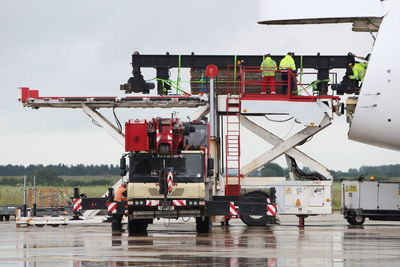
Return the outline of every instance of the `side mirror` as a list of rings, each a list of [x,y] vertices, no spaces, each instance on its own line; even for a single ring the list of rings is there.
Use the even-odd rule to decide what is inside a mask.
[[[120,176],[125,176],[127,174],[126,165],[126,159],[125,157],[121,157],[120,162]]]
[[[207,169],[207,176],[209,177],[214,176],[214,158],[208,158],[207,165],[208,166]]]
[[[214,169],[214,158],[208,158],[208,163],[207,161],[208,169]]]

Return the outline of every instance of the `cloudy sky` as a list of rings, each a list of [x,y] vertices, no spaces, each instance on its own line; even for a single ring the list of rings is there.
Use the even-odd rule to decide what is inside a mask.
[[[18,102],[20,86],[27,86],[33,89],[39,89],[42,96],[122,96],[118,86],[129,78],[131,55],[136,50],[144,54],[162,54],[168,51],[172,54],[188,54],[193,51],[197,54],[283,54],[291,50],[297,54],[312,55],[317,53],[326,54],[344,55],[351,51],[361,55],[367,54],[372,49],[372,40],[368,33],[353,33],[350,24],[306,26],[267,26],[257,24],[257,2],[253,0],[208,0],[198,1],[176,0],[168,1],[162,0],[142,1],[130,0],[108,1],[102,0],[70,1],[39,0],[33,1],[0,1],[0,85],[2,101],[0,107],[0,164],[52,164],[56,163],[75,164],[117,163],[123,148],[103,130],[94,125],[81,110],[44,109],[34,110],[24,107]],[[347,140],[348,127],[344,117],[335,118],[333,125],[299,148],[330,168],[344,170],[364,165],[397,164],[400,160],[397,152],[366,145]],[[243,150],[244,163],[265,151],[269,146],[245,132]],[[162,115],[169,116],[171,110],[117,110],[122,122],[130,118],[149,118]],[[291,124],[284,124],[272,129],[282,137],[289,133]],[[109,109],[103,113],[111,118]],[[184,118],[185,111],[180,111]]]

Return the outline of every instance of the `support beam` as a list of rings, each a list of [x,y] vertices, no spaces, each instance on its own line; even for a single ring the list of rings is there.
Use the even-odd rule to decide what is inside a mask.
[[[243,61],[246,66],[259,66],[263,59],[263,55],[194,55],[196,54],[188,55],[172,55],[168,54],[160,55],[148,55],[136,53],[132,55],[132,64],[133,68],[141,67],[162,68],[204,68],[210,64],[214,64],[218,67],[226,67],[235,63],[235,58],[239,61]],[[307,68],[318,69],[347,68],[347,64],[352,60],[354,61],[354,57],[343,55],[318,55],[296,55],[294,58],[296,66],[300,66],[301,60],[303,68]],[[271,57],[278,62],[286,55],[272,55]]]
[[[107,119],[101,114],[97,111],[84,104],[82,104],[82,110],[92,119],[97,123],[104,129],[115,139],[123,146],[125,146],[125,135],[119,131],[120,130],[116,127]],[[81,215],[86,219],[92,217],[96,215],[101,211],[99,210],[87,210]],[[120,185],[125,177],[123,177],[117,181],[112,187],[115,191]],[[101,197],[105,197],[107,193],[106,191]]]
[[[96,122],[104,129],[116,140],[123,146],[125,146],[125,135],[116,128],[112,123],[96,110],[91,108],[85,104],[82,104],[82,110],[92,119]]]
[[[285,153],[300,162],[314,170],[330,180],[334,179],[327,168],[306,154],[299,150],[295,148],[289,148]],[[260,126],[255,123],[246,117],[242,115],[240,121],[241,121],[241,125],[269,143],[275,146],[284,141],[282,139]]]
[[[294,147],[308,138],[314,135],[331,124],[330,118],[326,115],[320,126],[321,127],[307,127],[285,140],[281,142],[270,150],[264,153],[260,156],[255,159],[241,169],[241,173],[245,176],[254,170],[259,168],[263,166],[264,164],[269,162],[275,159],[285,153],[290,149]]]
[[[187,116],[191,119],[189,120],[199,120],[204,116],[209,113],[209,107],[208,103],[207,105],[199,107],[198,109],[189,116]]]

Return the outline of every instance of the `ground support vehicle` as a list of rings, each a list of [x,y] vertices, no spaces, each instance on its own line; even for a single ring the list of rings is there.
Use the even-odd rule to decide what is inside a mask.
[[[149,138],[148,144],[139,142],[140,148],[126,149],[128,158],[134,161],[146,153],[167,160],[166,154],[173,157],[194,156],[204,157],[204,191],[205,211],[211,209],[214,196],[239,198],[244,197],[257,197],[272,198],[272,188],[280,194],[280,215],[293,214],[304,220],[305,216],[331,213],[331,193],[332,177],[327,168],[296,148],[330,125],[335,114],[340,115],[341,105],[339,97],[326,94],[329,84],[330,70],[334,68],[347,68],[348,62],[355,59],[348,56],[296,56],[295,61],[302,68],[313,68],[317,70],[315,91],[307,92],[305,84],[299,82],[295,75],[289,70],[276,70],[279,78],[283,72],[291,79],[283,81],[280,77],[276,82],[278,94],[261,94],[262,80],[260,68],[247,66],[258,66],[262,60],[262,56],[226,56],[192,55],[183,56],[173,55],[143,55],[136,53],[132,56],[133,76],[120,88],[127,93],[142,92],[141,96],[115,97],[42,97],[37,90],[22,88],[21,102],[26,106],[34,108],[80,108],[126,148],[126,136],[96,109],[105,108],[198,108],[195,112],[189,116],[191,121],[199,120],[208,114],[210,132],[206,149],[179,149],[179,154],[173,150],[178,146],[169,144],[157,145],[157,133],[150,131],[136,138]],[[255,123],[253,117],[283,116],[288,116],[305,128],[285,139],[280,138],[268,130]],[[241,156],[242,146],[241,131],[243,127],[274,146],[245,166],[241,166]],[[249,174],[281,156],[286,156],[290,176],[275,182],[269,177],[250,177]],[[190,68],[192,94],[170,95],[174,83],[168,79],[170,68]],[[152,87],[146,82],[141,74],[141,68],[156,68],[158,84],[157,88],[158,96],[146,95]],[[138,201],[162,199],[155,194],[135,195]],[[155,128],[154,122],[144,122],[139,120],[134,127],[146,129]],[[266,217],[261,217],[259,221],[255,217],[244,222],[250,225],[265,225]],[[207,157],[215,158],[212,175],[207,174]],[[297,165],[297,161],[317,172],[311,174],[303,173]],[[82,213],[85,219],[96,213],[95,209]],[[175,208],[174,214],[178,210],[185,209],[202,214],[202,208],[194,210],[186,208]],[[151,208],[163,211],[162,205],[172,207],[164,201],[161,205]],[[129,181],[137,188],[148,183]],[[179,186],[183,185],[199,189],[201,187],[179,182]],[[192,199],[203,200],[203,195],[197,193]],[[179,178],[174,167],[170,166],[173,174]],[[168,169],[163,170],[159,167],[158,172],[168,173]],[[278,62],[283,56],[272,56]],[[169,200],[185,199],[184,197],[173,199],[171,194]],[[119,186],[120,182],[113,186],[114,190]],[[186,139],[178,137],[177,141]],[[226,219],[234,218],[227,215]],[[132,208],[132,212],[138,211]]]
[[[121,175],[124,176],[127,172],[126,157],[129,162],[129,179],[127,191],[127,202],[113,202],[112,190],[109,190],[108,199],[103,198],[99,199],[85,198],[81,199],[83,209],[92,209],[107,208],[110,213],[128,213],[128,233],[141,233],[146,232],[148,224],[152,223],[154,219],[173,219],[189,217],[196,217],[196,232],[201,233],[211,232],[212,222],[212,216],[243,216],[250,215],[275,217],[275,211],[272,215],[270,210],[275,210],[275,196],[268,199],[264,196],[218,196],[212,195],[212,181],[214,162],[209,153],[209,124],[202,121],[183,122],[176,118],[163,119],[155,118],[149,122],[145,120],[131,120],[125,124],[125,148],[127,152],[121,159]],[[78,203],[79,199],[73,202]]]
[[[362,225],[365,221],[365,217],[371,220],[392,221],[400,221],[400,183],[395,183],[372,181],[342,181],[342,201],[343,205],[342,210],[345,219],[352,225]]]
[[[33,225],[38,227],[42,227],[46,225],[49,225],[53,227],[57,227],[61,225],[66,225],[68,222],[70,217],[67,212],[60,210],[45,209],[37,210],[36,212],[32,209],[28,209],[24,212],[24,208],[17,208],[16,213],[16,227],[27,226],[31,226]]]

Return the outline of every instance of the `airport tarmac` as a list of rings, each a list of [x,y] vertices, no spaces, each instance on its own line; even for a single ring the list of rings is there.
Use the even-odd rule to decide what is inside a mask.
[[[171,221],[168,227],[163,226],[168,222],[159,221],[149,227],[148,236],[130,236],[126,233],[112,235],[109,224],[74,225],[54,227],[49,226],[16,228],[14,222],[0,222],[0,266],[113,266],[396,266],[400,265],[400,222],[380,222],[368,221],[362,226],[349,226],[339,213],[327,217],[318,216],[306,219],[306,227],[302,229],[297,228],[297,218],[293,216],[281,216],[281,225],[265,227],[247,227],[238,220],[233,220],[230,227],[222,227],[216,223],[211,234],[196,234],[194,222]]]

